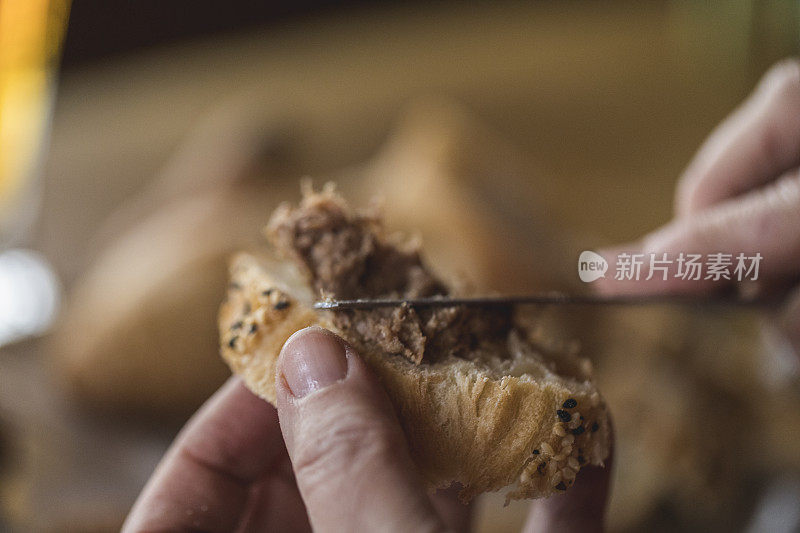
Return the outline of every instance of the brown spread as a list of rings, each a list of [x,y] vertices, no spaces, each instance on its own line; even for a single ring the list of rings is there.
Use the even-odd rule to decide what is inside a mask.
[[[411,298],[449,295],[449,289],[429,271],[423,263],[417,245],[386,234],[376,214],[368,211],[354,212],[346,207],[338,197],[328,190],[315,194],[307,194],[297,209],[284,205],[273,216],[267,229],[278,252],[300,261],[306,269],[313,287],[322,298],[345,299],[387,297],[394,298]],[[393,308],[379,308],[367,310],[340,310],[333,312],[334,325],[362,346],[404,356],[415,363],[436,361],[449,355],[465,356],[477,347],[489,343],[504,343],[512,327],[511,312],[501,309],[485,312],[463,307],[433,308],[414,308],[404,306]]]

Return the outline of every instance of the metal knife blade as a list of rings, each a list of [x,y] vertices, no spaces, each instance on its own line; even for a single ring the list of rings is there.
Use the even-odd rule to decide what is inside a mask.
[[[689,295],[604,296],[592,295],[578,295],[553,292],[530,295],[510,296],[459,297],[446,297],[440,296],[410,299],[396,299],[384,298],[368,299],[324,300],[313,303],[313,308],[322,310],[363,309],[404,306],[415,307],[438,307],[471,306],[487,307],[529,305],[610,305],[639,306],[660,305],[709,306],[762,307],[767,308],[780,305],[782,299],[770,298],[744,298],[735,294]]]

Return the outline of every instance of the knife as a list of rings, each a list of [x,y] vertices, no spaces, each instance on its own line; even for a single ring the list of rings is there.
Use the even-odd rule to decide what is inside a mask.
[[[439,296],[407,299],[382,298],[368,299],[328,299],[315,302],[313,308],[323,310],[366,309],[405,306],[412,307],[448,307],[461,306],[484,307],[502,307],[522,305],[609,305],[638,306],[663,305],[676,305],[706,307],[739,307],[770,308],[781,304],[782,298],[766,297],[745,298],[735,294],[695,295],[665,295],[619,296],[578,295],[553,292],[528,295],[506,296],[456,297]]]

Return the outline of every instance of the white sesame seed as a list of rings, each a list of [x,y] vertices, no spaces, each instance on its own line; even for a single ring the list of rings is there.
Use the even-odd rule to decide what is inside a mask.
[[[566,435],[566,432],[562,424],[558,424],[553,427],[553,433],[558,436],[562,437]]]
[[[580,467],[578,460],[574,457],[570,457],[567,459],[567,463],[569,467],[577,471]]]

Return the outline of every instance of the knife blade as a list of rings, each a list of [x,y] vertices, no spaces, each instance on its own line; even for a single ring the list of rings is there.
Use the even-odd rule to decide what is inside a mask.
[[[764,297],[745,298],[735,294],[687,295],[604,296],[567,294],[556,292],[528,295],[465,297],[448,297],[440,296],[406,299],[383,298],[365,299],[322,300],[314,303],[313,308],[322,310],[366,309],[405,306],[412,307],[450,307],[461,306],[498,307],[525,305],[610,305],[631,306],[674,305],[708,307],[758,307],[768,308],[780,305],[782,298]]]

